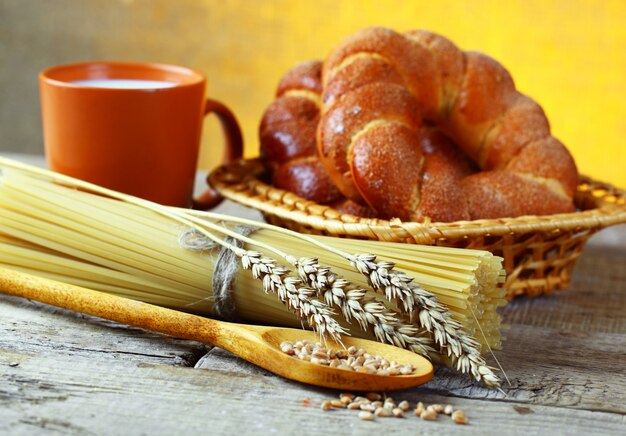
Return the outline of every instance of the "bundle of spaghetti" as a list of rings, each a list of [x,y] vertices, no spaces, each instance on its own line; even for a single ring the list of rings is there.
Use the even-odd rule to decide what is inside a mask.
[[[213,316],[224,316],[217,306],[221,298],[234,308],[228,316],[239,320],[297,327],[307,320],[312,328],[327,327],[326,333],[347,334],[384,340],[425,354],[440,345],[439,353],[457,358],[457,367],[484,381],[488,378],[479,367],[466,369],[474,360],[462,360],[463,350],[474,342],[478,347],[497,348],[501,346],[501,323],[496,308],[506,303],[501,259],[484,251],[300,235],[262,223],[204,212],[182,210],[155,205],[63,176],[0,158],[0,265],[52,279],[172,308]],[[214,295],[214,278],[223,250],[231,250],[240,257],[243,266],[234,269],[227,295]],[[430,307],[447,331],[455,326],[468,337],[455,348],[455,338],[439,338],[436,327],[424,328],[424,308],[416,310],[418,303],[431,295],[438,306]],[[281,255],[299,271],[301,279],[291,279],[281,265],[269,260],[268,251]],[[204,249],[196,251],[181,247],[181,237],[190,234],[204,240]],[[235,232],[234,224],[247,225],[249,236],[242,236]],[[376,253],[378,260],[370,255],[349,255],[345,253]],[[323,286],[326,279],[335,287]],[[278,298],[268,291],[277,289]],[[237,238],[239,245],[230,245]]]

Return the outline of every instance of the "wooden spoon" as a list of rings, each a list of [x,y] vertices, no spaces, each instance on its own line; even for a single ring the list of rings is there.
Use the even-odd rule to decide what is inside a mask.
[[[415,353],[392,346],[373,341],[348,337],[342,339],[346,347],[352,346],[365,349],[368,353],[379,355],[402,364],[412,364],[416,370],[410,375],[387,376],[363,373],[314,364],[283,353],[278,346],[284,341],[295,341],[306,339],[312,342],[319,342],[319,336],[309,331],[295,329],[228,323],[181,312],[84,288],[50,280],[0,267],[0,291],[9,294],[38,301],[55,306],[186,339],[196,340],[215,345],[269,371],[290,379],[318,386],[355,391],[388,391],[409,388],[425,383],[432,378],[433,368],[429,361]],[[341,349],[342,345],[329,341],[328,348]]]

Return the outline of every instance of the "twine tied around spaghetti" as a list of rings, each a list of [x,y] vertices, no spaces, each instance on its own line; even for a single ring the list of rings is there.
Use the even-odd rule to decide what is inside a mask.
[[[233,284],[240,267],[240,262],[238,257],[232,249],[222,247],[218,253],[214,268],[211,286],[213,293],[212,298],[214,302],[214,309],[217,315],[224,319],[235,320],[236,316],[236,310],[233,295]],[[199,252],[209,251],[215,248],[218,244],[210,239],[206,236],[194,229],[189,229],[181,233],[178,239],[179,246],[184,249]],[[257,230],[257,227],[245,225],[238,225],[232,230],[246,237]],[[228,236],[224,241],[242,249],[244,244],[241,240],[236,238]],[[198,302],[189,304],[197,304]]]

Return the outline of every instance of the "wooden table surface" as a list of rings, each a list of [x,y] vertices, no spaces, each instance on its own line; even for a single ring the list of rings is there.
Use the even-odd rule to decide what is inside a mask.
[[[517,298],[500,311],[508,326],[503,350],[496,353],[512,384],[504,386],[506,395],[474,384],[444,368],[437,369],[434,380],[422,387],[394,394],[395,399],[448,404],[464,409],[470,420],[470,426],[454,425],[448,418],[426,423],[411,415],[405,419],[380,418],[373,422],[360,421],[352,410],[320,411],[320,402],[337,397],[337,392],[287,381],[251,365],[218,348],[196,342],[181,340],[0,294],[0,434],[131,434],[370,434],[374,432],[440,434],[626,434],[626,226],[616,226],[593,237],[578,263],[570,289],[537,299]],[[227,203],[221,211],[252,216],[252,211]],[[32,163],[43,165],[42,157],[2,154]]]

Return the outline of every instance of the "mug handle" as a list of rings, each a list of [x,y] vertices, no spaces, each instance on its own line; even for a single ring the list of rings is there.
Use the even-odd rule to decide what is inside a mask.
[[[218,116],[225,138],[225,147],[222,162],[222,164],[226,164],[242,158],[243,156],[243,144],[241,130],[234,114],[223,104],[215,100],[207,99],[205,105],[204,116],[213,113]],[[217,206],[224,199],[219,193],[209,186],[206,191],[197,198],[193,198],[193,209],[207,210]]]

